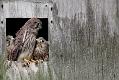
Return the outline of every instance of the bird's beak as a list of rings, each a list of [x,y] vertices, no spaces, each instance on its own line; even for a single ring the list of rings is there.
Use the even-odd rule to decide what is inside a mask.
[[[35,40],[38,41],[38,39]]]

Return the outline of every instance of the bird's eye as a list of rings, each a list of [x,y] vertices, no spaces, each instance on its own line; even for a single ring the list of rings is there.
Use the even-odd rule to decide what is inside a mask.
[[[33,22],[36,23],[38,22]]]
[[[45,42],[42,40],[40,40],[40,42]]]

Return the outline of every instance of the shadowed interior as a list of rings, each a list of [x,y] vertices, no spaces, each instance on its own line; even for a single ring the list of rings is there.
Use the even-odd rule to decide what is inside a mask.
[[[6,18],[6,35],[13,35],[11,36],[15,37],[15,33],[29,20],[27,19],[31,19],[29,18]],[[44,39],[48,40],[48,18],[38,18],[41,20],[42,24],[42,29],[39,30],[37,38],[38,37],[44,37]]]

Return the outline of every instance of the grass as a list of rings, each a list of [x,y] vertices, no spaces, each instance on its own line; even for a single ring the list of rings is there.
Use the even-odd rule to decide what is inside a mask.
[[[52,76],[50,68],[47,62],[47,73],[44,72],[43,68],[40,68],[39,66],[39,70],[36,75],[35,79],[38,80],[52,80]]]
[[[5,76],[4,78],[5,74],[5,69],[6,71],[4,63],[5,58],[4,60],[4,55],[1,54],[0,57],[0,80],[4,80]]]
[[[37,75],[29,75],[30,78],[31,76],[30,80],[52,80],[51,77],[52,79],[51,72],[49,66],[50,65],[46,65],[48,66],[48,72],[46,73],[44,72],[43,67],[39,67],[39,69],[37,73],[35,74]],[[5,63],[5,59],[4,55],[0,55],[0,80],[8,80],[10,79],[5,76],[6,72],[6,68],[7,69],[4,64]],[[22,78],[19,80],[23,80],[26,79],[23,77],[23,79]],[[16,79],[18,80],[20,79]],[[21,76],[22,76],[22,75],[21,74]]]

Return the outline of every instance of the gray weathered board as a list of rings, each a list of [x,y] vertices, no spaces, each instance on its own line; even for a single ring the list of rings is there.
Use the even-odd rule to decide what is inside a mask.
[[[2,9],[1,5],[0,11],[0,21],[1,19],[0,30],[0,43],[1,51],[3,52],[5,48],[4,49],[5,39],[5,18],[12,17],[24,17],[22,18],[29,17],[34,17],[32,16],[48,18],[49,23],[48,27],[49,29],[49,33],[50,49],[49,54],[50,54],[48,63],[50,71],[50,79],[53,80],[119,80],[119,0],[55,0],[51,1],[43,0],[3,0],[3,1],[0,2],[0,5],[4,4]],[[47,3],[47,8],[46,6]]]

